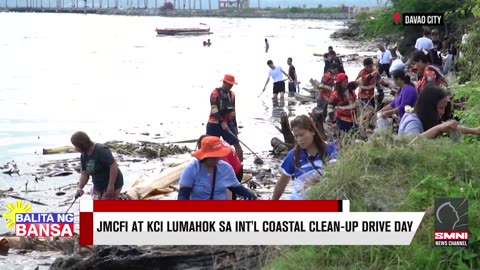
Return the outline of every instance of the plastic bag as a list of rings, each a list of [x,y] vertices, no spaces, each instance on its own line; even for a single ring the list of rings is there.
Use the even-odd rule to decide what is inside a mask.
[[[460,141],[462,134],[460,130],[460,129],[457,128],[451,132],[450,131],[450,135],[449,133],[451,139],[454,143],[458,143]]]
[[[391,129],[391,127],[389,119],[382,117],[380,113],[377,113],[376,129],[378,132],[383,131],[390,131]]]

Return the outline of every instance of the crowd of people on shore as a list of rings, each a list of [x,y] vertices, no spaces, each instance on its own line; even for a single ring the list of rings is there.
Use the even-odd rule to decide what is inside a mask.
[[[321,82],[317,87],[316,108],[321,113],[322,123],[339,130],[343,135],[357,132],[359,118],[372,119],[376,115],[380,121],[397,115],[400,119],[398,135],[419,135],[432,139],[444,134],[460,133],[480,135],[480,128],[461,127],[452,116],[451,96],[446,87],[445,72],[451,71],[453,63],[459,52],[454,50],[455,45],[448,45],[448,55],[444,60],[440,56],[441,47],[435,38],[431,41],[428,35],[438,36],[438,30],[424,32],[424,36],[418,39],[411,60],[417,79],[414,83],[408,74],[409,67],[404,59],[393,59],[392,54],[381,43],[378,47],[377,63],[371,58],[364,58],[363,67],[354,80],[350,80],[344,71],[342,63],[331,46],[325,56],[325,67]],[[257,199],[256,194],[242,185],[243,171],[243,150],[238,135],[238,127],[236,117],[235,94],[231,88],[237,84],[233,75],[225,74],[221,86],[213,90],[210,95],[210,112],[205,134],[200,136],[192,158],[180,176],[178,196],[178,200],[221,200],[241,198],[246,199]],[[276,200],[280,199],[289,181],[293,179],[294,183],[291,199],[304,199],[313,179],[322,177],[327,163],[336,161],[339,149],[333,141],[328,142],[308,115],[298,115],[290,123],[291,131],[295,139],[295,144],[285,157],[280,167],[281,175],[277,182],[271,199]],[[123,176],[110,150],[101,144],[95,143],[83,132],[77,132],[71,136],[71,142],[81,154],[81,172],[76,197],[83,196],[84,188],[91,175],[93,184],[92,196],[96,199],[118,199],[123,183]],[[285,81],[289,80],[288,89],[289,93],[298,92],[298,81],[292,58],[287,58],[288,73],[270,60],[266,61],[269,70],[263,93],[272,77],[273,83],[273,99],[283,99],[286,90]],[[397,89],[394,100],[387,104],[383,103],[383,87],[385,83],[383,73],[388,78],[392,77]],[[439,59],[445,62],[442,71],[441,64]],[[448,41],[453,42],[452,38],[448,35]]]

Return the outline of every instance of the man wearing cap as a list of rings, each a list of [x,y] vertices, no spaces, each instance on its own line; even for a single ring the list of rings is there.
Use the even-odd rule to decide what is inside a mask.
[[[201,139],[201,145],[199,149],[193,153],[194,159],[187,165],[182,173],[179,181],[180,187],[178,194],[178,200],[228,200],[228,195],[226,191],[228,188],[233,194],[238,195],[247,199],[256,199],[256,195],[241,185],[236,177],[232,166],[220,159],[228,155],[232,151],[229,147],[217,137],[213,136],[207,136]]]
[[[335,81],[335,77],[339,71],[339,65],[335,63],[331,63],[329,71],[325,72],[323,76],[320,84],[317,89],[319,93],[317,97],[317,107],[322,113],[322,121],[324,122],[327,116],[327,108],[328,102],[334,89]]]
[[[206,134],[213,136],[222,137],[226,142],[235,147],[235,151],[239,159],[243,162],[243,151],[241,147],[237,136],[238,134],[237,124],[235,110],[235,94],[231,89],[236,82],[234,76],[227,73],[224,77],[222,86],[212,91],[210,98],[211,110],[206,129]]]

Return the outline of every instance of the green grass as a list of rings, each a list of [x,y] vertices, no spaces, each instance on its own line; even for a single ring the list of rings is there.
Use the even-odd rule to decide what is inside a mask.
[[[428,140],[421,138],[414,140],[410,137],[396,137],[384,134],[381,138],[373,138],[365,144],[346,145],[343,149],[337,163],[328,166],[326,176],[312,189],[309,195],[311,199],[349,199],[351,203],[351,211],[423,211],[430,209],[425,216],[410,246],[298,246],[282,248],[278,256],[269,261],[264,269],[480,269],[480,219],[477,215],[480,211],[480,169],[480,144],[466,143],[453,144],[448,138],[433,140]],[[431,211],[436,197],[467,197],[469,205],[469,223],[470,239],[468,248],[452,247],[437,248],[433,246],[434,219]]]

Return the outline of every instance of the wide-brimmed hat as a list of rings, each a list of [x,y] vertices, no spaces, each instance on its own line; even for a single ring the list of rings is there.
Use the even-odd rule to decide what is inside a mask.
[[[346,74],[344,73],[339,73],[338,75],[337,73],[335,80],[336,78],[336,82],[341,82],[345,80],[349,81],[348,80],[348,78]]]
[[[201,148],[194,152],[193,156],[200,160],[202,160],[206,158],[221,158],[227,156],[230,152],[231,151],[230,147],[222,142],[219,137],[213,136],[205,136],[201,141]]]
[[[229,74],[225,74],[223,79],[221,81],[225,82],[231,85],[237,84],[237,82],[235,82],[235,78],[234,76]]]

